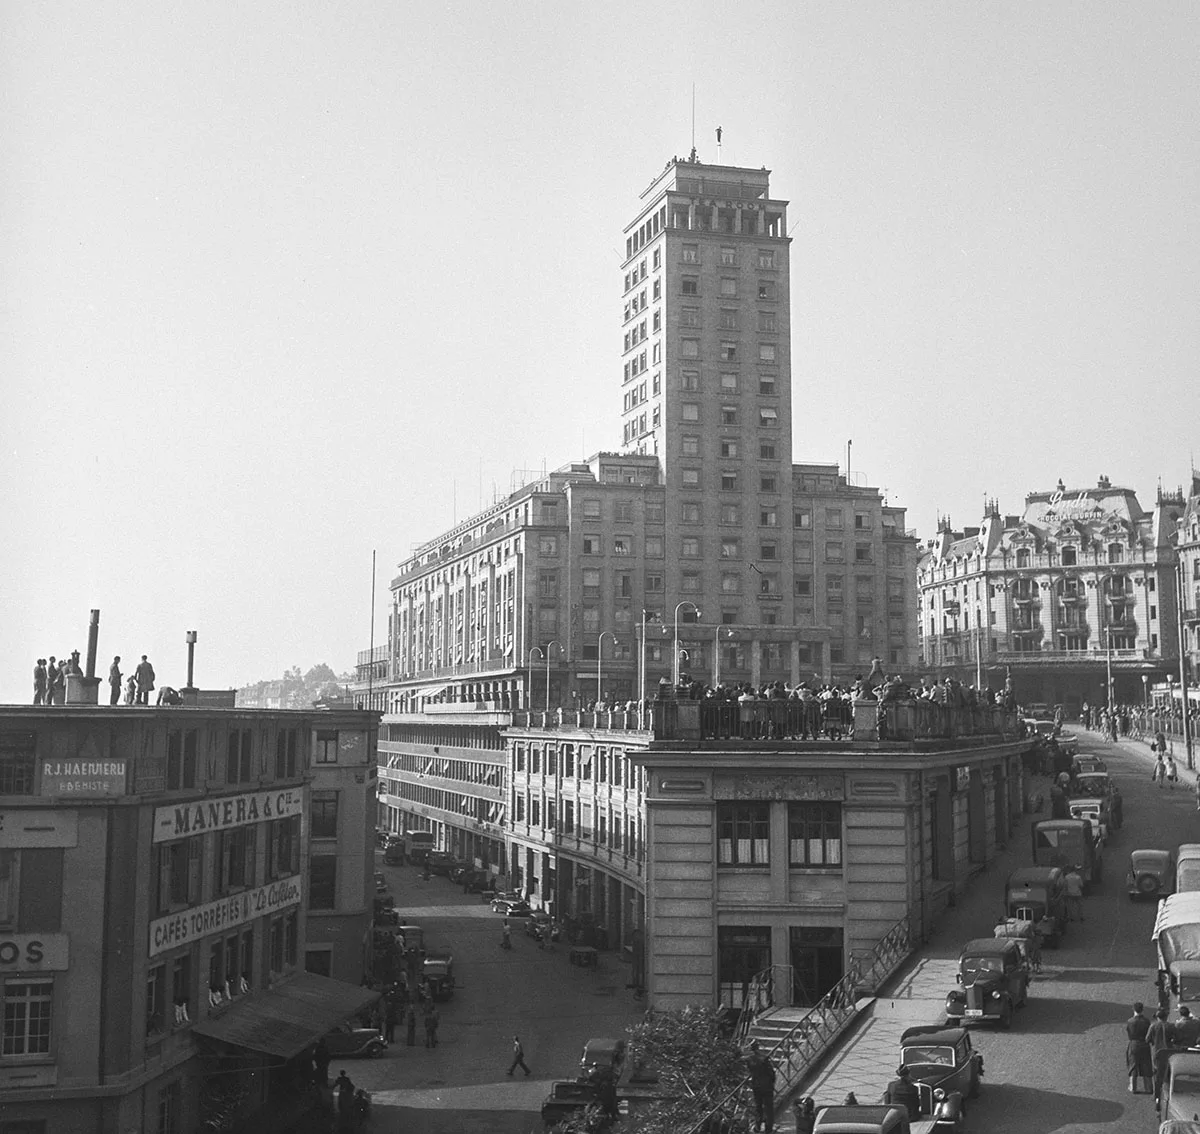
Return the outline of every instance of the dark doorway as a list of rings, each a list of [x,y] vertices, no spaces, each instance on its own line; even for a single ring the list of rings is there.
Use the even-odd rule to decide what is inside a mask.
[[[815,1005],[844,976],[844,951],[843,930],[839,927],[793,927],[789,929],[791,962],[793,970],[793,990],[792,1001],[794,1005],[808,1007]]]
[[[974,769],[969,773],[968,798],[969,855],[972,863],[985,863],[987,858],[987,828],[983,781],[981,771]]]
[[[718,967],[719,999],[720,1005],[741,1008],[745,1003],[751,979],[771,965],[771,931],[769,927],[718,927]]]

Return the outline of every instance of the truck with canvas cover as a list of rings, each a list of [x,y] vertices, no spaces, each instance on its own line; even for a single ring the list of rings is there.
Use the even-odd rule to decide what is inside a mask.
[[[1062,818],[1037,821],[1032,824],[1033,862],[1039,866],[1057,866],[1067,873],[1073,868],[1079,873],[1086,887],[1101,880],[1103,844],[1096,827],[1087,819]]]
[[[1156,948],[1159,975],[1160,1001],[1173,1012],[1185,1004],[1200,1017],[1200,892],[1172,895],[1159,903],[1152,938]]]

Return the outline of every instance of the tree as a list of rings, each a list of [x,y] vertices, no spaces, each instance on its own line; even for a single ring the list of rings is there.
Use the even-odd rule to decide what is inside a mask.
[[[678,1010],[650,1011],[627,1032],[631,1060],[657,1074],[657,1097],[649,1103],[631,1105],[629,1115],[620,1123],[620,1134],[685,1134],[702,1123],[746,1081],[746,1066],[742,1053],[724,1026],[717,1010],[706,1007],[688,1007]],[[602,1127],[597,1107],[592,1107],[557,1127],[562,1134],[592,1134]],[[708,1124],[713,1129],[729,1129],[731,1124],[718,1122]]]

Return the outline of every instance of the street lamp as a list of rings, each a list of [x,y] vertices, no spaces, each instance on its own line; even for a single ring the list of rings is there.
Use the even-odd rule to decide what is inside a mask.
[[[686,606],[690,606],[697,619],[701,616],[701,611],[692,600],[683,600],[676,605],[674,615],[674,639],[675,647],[673,663],[673,671],[674,685],[679,686],[679,615],[680,609]]]
[[[551,640],[547,645],[545,649],[546,671],[546,711],[549,712],[550,690],[550,647],[556,645],[562,648],[562,643],[557,640]]]
[[[714,632],[713,684],[714,690],[720,683],[720,660],[719,645],[721,633],[723,630],[727,638],[732,638],[734,634],[732,628],[718,623]]]
[[[529,687],[527,691],[528,703],[528,709],[532,712],[532,679],[533,681],[532,668],[533,654],[537,653],[541,659],[547,655],[538,647],[533,647],[528,651],[527,662],[527,668],[529,672]]]
[[[597,702],[599,703],[601,699],[602,655],[602,646],[604,637],[609,636],[613,638],[614,648],[618,645],[618,640],[615,634],[609,631],[602,631],[598,637],[597,656]]]
[[[640,664],[639,687],[639,695],[642,709],[644,709],[646,701],[646,692],[645,688],[648,669],[646,655],[646,632],[648,616],[656,622],[660,621],[658,615],[653,615],[643,607],[641,623]]]

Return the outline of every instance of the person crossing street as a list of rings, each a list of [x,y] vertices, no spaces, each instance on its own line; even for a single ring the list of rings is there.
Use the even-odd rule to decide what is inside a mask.
[[[507,1073],[509,1077],[513,1076],[514,1071],[518,1066],[523,1070],[528,1078],[531,1073],[524,1060],[523,1046],[518,1036],[514,1034],[512,1048],[512,1061]]]

